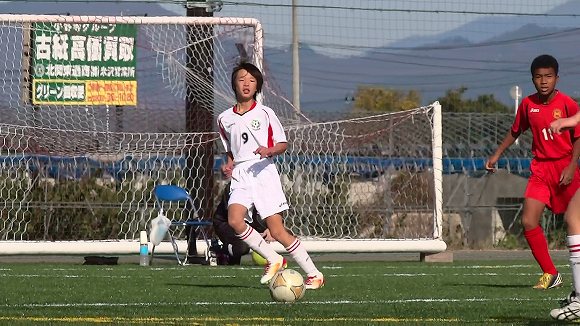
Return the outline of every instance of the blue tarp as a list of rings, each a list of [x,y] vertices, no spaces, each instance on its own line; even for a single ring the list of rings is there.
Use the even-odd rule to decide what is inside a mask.
[[[164,156],[134,159],[131,155],[119,160],[110,162],[103,162],[83,156],[75,157],[69,157],[38,155],[24,155],[22,156],[0,156],[0,163],[4,166],[18,166],[23,167],[34,173],[42,171],[49,177],[74,179],[93,174],[103,170],[116,179],[122,179],[130,171],[140,171],[175,168],[183,168],[186,164],[186,158]],[[363,177],[375,177],[381,174],[387,169],[424,170],[432,167],[432,159],[424,158],[389,158],[354,156],[313,155],[287,155],[277,158],[278,163],[289,164],[291,169],[293,165],[309,165],[314,166],[325,173],[332,174],[343,172],[357,174]],[[447,174],[458,173],[473,173],[485,171],[484,165],[487,158],[443,158],[443,173]],[[498,163],[498,168],[505,169],[517,174],[529,175],[530,158],[501,158]],[[223,161],[223,155],[214,157],[214,171],[218,173]]]

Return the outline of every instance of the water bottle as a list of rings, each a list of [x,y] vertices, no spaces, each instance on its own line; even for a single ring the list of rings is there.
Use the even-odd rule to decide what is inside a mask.
[[[140,234],[140,257],[139,262],[140,266],[148,266],[149,264],[148,246],[147,233],[146,231],[141,231]]]

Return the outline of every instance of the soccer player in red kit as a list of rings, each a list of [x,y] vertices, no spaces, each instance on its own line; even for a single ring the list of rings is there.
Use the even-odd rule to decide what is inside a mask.
[[[285,247],[289,254],[307,274],[305,285],[307,289],[320,289],[324,284],[324,277],[315,265],[301,242],[284,227],[282,212],[289,208],[273,157],[284,153],[287,148],[287,140],[281,123],[272,109],[256,101],[256,96],[261,90],[263,83],[263,76],[257,67],[249,63],[241,63],[232,72],[231,80],[237,103],[219,115],[217,120],[221,139],[227,154],[227,163],[222,167],[222,171],[227,177],[231,177],[230,196],[228,203],[228,223],[242,241],[268,261],[260,281],[263,285],[269,283],[277,271],[285,267],[286,261],[261,235],[243,221],[253,207],[264,220],[271,236]]]
[[[522,219],[524,234],[534,257],[544,272],[534,289],[549,289],[562,285],[561,275],[557,270],[549,254],[547,242],[544,232],[539,222],[546,206],[556,214],[564,213],[571,199],[580,185],[580,173],[577,166],[578,156],[573,158],[574,144],[580,135],[580,126],[569,132],[559,134],[552,132],[549,124],[555,120],[573,116],[578,112],[578,104],[572,99],[555,88],[558,80],[558,61],[550,55],[540,55],[534,59],[531,65],[532,81],[537,92],[523,99],[518,108],[516,116],[512,126],[495,152],[487,161],[485,167],[490,172],[494,172],[496,164],[503,152],[512,144],[522,132],[530,129],[533,137],[532,148],[533,157],[530,168],[531,174],[525,192]]]

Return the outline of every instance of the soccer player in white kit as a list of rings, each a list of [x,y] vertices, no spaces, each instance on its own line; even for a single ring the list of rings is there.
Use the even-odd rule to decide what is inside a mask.
[[[272,158],[285,152],[287,148],[287,140],[282,125],[273,110],[257,102],[255,97],[261,90],[263,83],[263,76],[257,67],[249,63],[241,63],[232,72],[231,80],[237,103],[219,115],[217,120],[220,132],[220,136],[227,154],[227,163],[222,166],[222,172],[231,179],[230,198],[228,204],[228,223],[234,230],[237,236],[268,261],[260,282],[266,285],[279,270],[286,267],[286,259],[276,252],[269,243],[264,240],[261,235],[244,221],[249,209],[255,207],[261,217],[265,218],[266,224],[272,237],[281,243],[307,275],[305,283],[307,289],[318,289],[324,285],[324,276],[316,267],[299,239],[288,232],[283,223],[282,212],[288,209],[288,203],[283,192],[279,174]]]

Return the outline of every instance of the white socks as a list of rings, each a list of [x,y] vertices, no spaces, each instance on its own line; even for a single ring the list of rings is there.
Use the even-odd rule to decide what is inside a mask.
[[[249,245],[251,249],[255,251],[270,262],[279,260],[280,255],[274,250],[272,246],[265,241],[260,234],[248,225],[247,228],[242,234],[236,235],[242,240]],[[289,246],[286,249],[299,266],[301,267],[308,276],[313,276],[321,274],[314,264],[306,250],[301,244],[300,240],[297,237],[294,242]]]
[[[580,296],[580,235],[572,235],[567,237],[568,248],[570,257],[570,264],[572,272],[573,282],[573,286],[576,293]]]
[[[240,239],[244,241],[251,249],[255,251],[263,257],[270,262],[275,262],[280,260],[280,255],[273,249],[271,245],[264,240],[261,235],[250,226],[248,225],[245,231],[241,234],[237,235]]]
[[[320,273],[314,264],[309,255],[305,249],[301,244],[300,240],[297,237],[294,242],[288,247],[286,249],[297,263],[303,270],[309,276],[319,275]]]

